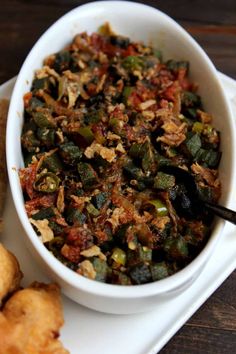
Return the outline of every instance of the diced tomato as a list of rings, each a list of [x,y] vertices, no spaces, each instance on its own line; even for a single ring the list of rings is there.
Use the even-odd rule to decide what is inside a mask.
[[[62,217],[56,217],[52,220],[55,221],[58,225],[62,226],[67,227],[68,225],[64,218]]]
[[[95,95],[96,93],[97,85],[93,83],[88,83],[86,86],[86,90],[89,96]]]
[[[26,93],[23,97],[24,105],[25,108],[29,107],[29,103],[32,97],[32,92],[30,92]]]
[[[98,143],[103,144],[105,141],[106,131],[104,126],[100,121],[99,123],[93,124],[91,128],[95,138]]]
[[[147,88],[146,86],[141,83],[138,83],[137,86],[137,91],[136,91],[139,96],[143,102],[151,99],[155,99],[156,97],[156,95],[155,90]]]
[[[98,244],[100,244],[108,240],[108,237],[105,231],[99,230],[95,232],[95,235],[98,241]]]
[[[68,228],[66,232],[66,239],[68,243],[69,244],[78,247],[82,250],[89,248],[92,245],[93,239],[91,232],[91,231],[82,227],[77,227],[73,226],[69,228]]]
[[[176,94],[178,89],[179,89],[179,86],[177,82],[175,82],[164,91],[163,95],[166,99],[174,102],[176,98]]]
[[[103,37],[99,34],[97,33],[93,33],[90,38],[91,40],[91,45],[96,52],[102,52],[108,55],[109,56],[114,56],[119,54],[119,48],[118,48],[114,46],[110,43]]]
[[[99,52],[100,51],[102,51],[104,44],[104,39],[101,35],[97,33],[93,33],[90,37],[90,41],[91,45],[95,50]]]
[[[91,44],[94,49],[98,52],[100,51],[104,53],[110,57],[119,56],[125,57],[133,55],[137,55],[139,54],[134,45],[132,44],[131,44],[125,49],[122,48],[112,44],[108,41],[106,40],[100,35],[96,33],[93,33],[90,38],[91,38]]]
[[[126,134],[128,141],[135,141],[137,139],[137,135],[134,130],[133,127],[129,126],[130,125],[125,125],[124,129],[126,132]]]
[[[135,47],[133,46],[135,45],[130,44],[124,52],[123,50],[123,56],[125,57],[129,56],[133,56],[138,55],[138,53]]]
[[[94,74],[98,76],[100,78],[105,74],[107,73],[108,68],[108,64],[103,64],[102,66],[96,67],[94,69]]]
[[[61,253],[65,258],[74,263],[78,263],[80,259],[80,248],[76,246],[72,246],[70,245],[64,244],[62,248],[61,249]]]
[[[168,108],[168,104],[169,104],[167,100],[165,99],[161,99],[159,103],[161,109],[162,108]]]
[[[187,73],[187,72],[186,68],[180,68],[178,72],[178,76],[177,78],[179,82],[179,84],[183,90],[189,90],[190,84],[188,79],[186,75]]]
[[[33,185],[36,177],[37,171],[38,162],[35,163],[30,165],[26,168],[20,170],[19,175],[20,173],[20,179],[22,188],[28,195],[30,199],[33,199],[35,192],[33,188]]]
[[[47,208],[47,207],[51,207],[55,203],[56,199],[56,195],[54,194],[48,194],[50,195],[46,195],[38,197],[37,197],[29,201],[26,201],[25,205],[26,211],[29,216],[31,216],[33,212],[34,211],[42,207]]]
[[[139,95],[138,95],[136,91],[135,91],[131,93],[128,99],[128,105],[132,106],[133,107],[138,108],[139,104],[143,101],[142,100]]]

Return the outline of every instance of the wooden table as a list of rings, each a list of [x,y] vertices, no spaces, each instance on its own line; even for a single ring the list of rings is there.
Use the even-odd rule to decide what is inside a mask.
[[[170,15],[182,25],[199,43],[206,51],[218,69],[228,75],[236,79],[236,0],[200,0],[196,1],[180,0],[141,1],[156,7]],[[0,61],[0,84],[4,82],[17,74],[25,57],[34,43],[45,30],[50,25],[62,15],[74,7],[88,1],[64,0],[0,0],[0,44],[1,48]],[[160,353],[165,354],[185,354],[199,353],[204,354],[208,353],[231,354],[236,353],[236,272],[234,272],[214,294],[197,312],[170,341]]]

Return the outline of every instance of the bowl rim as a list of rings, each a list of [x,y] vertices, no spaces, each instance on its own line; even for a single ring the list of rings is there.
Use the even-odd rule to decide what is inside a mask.
[[[189,280],[190,274],[194,275],[200,266],[205,264],[210,254],[218,241],[220,232],[222,233],[225,222],[222,220],[216,220],[215,226],[210,238],[204,248],[194,260],[181,270],[174,274],[164,279],[150,283],[138,285],[126,286],[116,285],[103,283],[89,279],[76,273],[67,267],[48,251],[38,238],[31,225],[24,209],[19,201],[19,196],[22,194],[17,182],[19,178],[17,171],[13,170],[14,162],[14,152],[11,147],[12,137],[13,118],[15,114],[15,102],[17,102],[17,92],[22,80],[24,80],[24,74],[27,69],[28,60],[31,56],[57,27],[61,23],[65,22],[78,13],[83,10],[88,11],[94,7],[107,9],[123,7],[128,11],[129,9],[153,13],[164,18],[168,23],[176,27],[177,30],[194,49],[198,56],[201,56],[206,63],[216,85],[217,85],[229,119],[229,124],[233,125],[232,113],[215,68],[212,62],[197,42],[173,19],[163,12],[148,5],[129,1],[96,1],[81,5],[73,9],[61,17],[48,28],[40,37],[36,42],[27,56],[20,70],[13,92],[8,115],[6,142],[8,172],[11,190],[15,207],[28,239],[34,248],[48,267],[52,269],[54,273],[66,283],[81,291],[98,296],[113,298],[127,298],[131,299],[145,297],[151,297],[158,294],[162,294],[174,290]],[[228,190],[232,190],[233,176],[235,176],[235,163],[232,167],[230,189]],[[226,199],[226,206],[231,202],[232,198],[229,194]],[[235,139],[232,140],[232,151],[235,151]]]

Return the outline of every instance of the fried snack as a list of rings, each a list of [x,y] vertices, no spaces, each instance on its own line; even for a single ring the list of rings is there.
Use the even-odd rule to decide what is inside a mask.
[[[47,285],[35,282],[28,288],[15,292],[11,298],[6,303],[0,316],[0,354],[68,354],[69,352],[63,348],[61,342],[57,339],[59,335],[59,329],[64,323],[60,298],[60,292],[59,287],[55,284]]]
[[[19,288],[20,282],[22,277],[22,273],[20,270],[19,264],[15,256],[10,252],[0,243],[0,304],[1,306],[1,302],[6,296],[14,291]]]
[[[7,115],[8,111],[9,101],[5,99],[1,99],[0,102],[0,154],[0,204],[0,232],[2,228],[2,214],[4,205],[5,197],[7,182],[6,163],[5,162],[5,137],[6,125]]]

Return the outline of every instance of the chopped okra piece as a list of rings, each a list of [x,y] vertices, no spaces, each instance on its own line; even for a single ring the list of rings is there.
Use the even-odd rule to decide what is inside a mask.
[[[96,209],[92,203],[88,203],[90,204],[87,204],[86,209],[91,216],[94,217],[98,216],[100,214],[98,209]]]
[[[168,60],[166,64],[168,69],[174,72],[178,72],[181,69],[186,69],[188,72],[189,66],[189,62],[187,61],[182,61]]]
[[[109,268],[106,262],[106,261],[99,259],[101,258],[95,257],[94,257],[92,261],[93,266],[95,271],[96,271],[96,280],[102,282],[106,282],[107,277],[109,273]]]
[[[66,164],[73,164],[79,160],[80,160],[82,156],[82,152],[78,146],[77,146],[72,142],[66,142],[68,143],[61,144],[60,147],[59,152],[63,160]]]
[[[50,111],[47,109],[42,109],[42,110],[34,112],[33,113],[33,118],[37,126],[41,128],[50,128],[55,127],[55,124],[51,115]]]
[[[120,225],[117,231],[115,236],[117,240],[119,243],[123,243],[126,242],[126,234],[127,230],[131,225],[129,223],[125,223],[127,224]]]
[[[123,91],[122,95],[123,99],[123,102],[129,105],[128,99],[132,92],[133,92],[134,88],[130,86],[126,86]]]
[[[126,285],[130,285],[132,284],[131,281],[130,277],[120,271],[116,270],[113,270],[112,273],[112,284]]]
[[[121,135],[121,126],[122,122],[120,122],[120,120],[116,118],[111,118],[109,121],[108,126],[109,124],[109,127],[112,131],[113,132],[117,134]]]
[[[40,100],[36,97],[35,98],[34,96],[30,99],[29,104],[26,109],[26,111],[30,114],[32,114],[33,110],[34,112],[36,108],[40,107],[44,107],[45,103]]]
[[[168,253],[168,257],[169,257],[172,259],[178,260],[179,259],[185,259],[188,255],[188,248],[187,243],[184,239],[184,238],[180,236],[177,238],[167,238],[164,244],[164,250]]]
[[[43,77],[45,78],[35,78],[32,83],[32,91],[36,91],[41,89],[46,90],[48,89],[49,85],[49,78],[47,77]],[[37,101],[37,105],[38,107],[38,103]],[[38,100],[37,97],[36,99]]]
[[[65,70],[69,69],[70,64],[71,60],[71,55],[69,51],[65,50],[56,54],[55,60],[53,65],[55,70],[59,72],[65,71]]]
[[[190,107],[201,107],[201,101],[200,96],[192,92],[188,91],[184,91],[182,95],[181,101],[184,106],[189,108]]]
[[[205,164],[207,167],[212,168],[216,168],[219,164],[221,157],[221,152],[212,150],[212,149],[207,150],[202,148],[200,149],[199,149],[195,156],[194,160],[198,162],[198,163]]]
[[[57,236],[58,237],[54,237],[51,241],[50,240],[48,244],[48,248],[53,254],[57,254],[60,250],[64,244],[65,241],[64,241],[63,237]]]
[[[129,248],[127,251],[127,266],[131,267],[142,262],[150,263],[152,259],[152,249],[148,247],[144,246],[142,246],[134,237],[134,240],[129,242],[128,247]],[[134,246],[135,247],[133,247],[129,244],[132,242]]]
[[[91,109],[85,114],[84,119],[84,123],[87,124],[93,124],[97,123],[101,120],[105,113],[104,113],[103,109],[97,109],[99,110]]]
[[[152,278],[150,267],[144,263],[140,263],[132,267],[130,271],[130,276],[132,280],[135,284],[142,284],[150,282]]]
[[[118,35],[111,35],[110,37],[110,41],[112,45],[117,46],[121,48],[126,49],[130,43],[130,39],[127,37],[122,36]]]
[[[22,146],[29,152],[33,152],[38,151],[35,149],[40,146],[40,142],[35,135],[35,134],[31,129],[23,134],[21,138]]]
[[[49,222],[49,226],[53,231],[54,235],[57,235],[55,236],[59,235],[63,234],[64,228],[64,227],[55,222],[51,220]],[[54,237],[54,238],[55,239],[57,237]]]
[[[122,249],[118,248],[114,248],[112,252],[111,259],[117,263],[117,264],[125,266],[126,260],[126,254]]]
[[[94,135],[90,127],[88,126],[83,126],[85,127],[80,127],[78,131],[79,135],[81,135],[84,139],[87,144],[91,144],[94,139]]]
[[[153,281],[155,281],[163,279],[167,277],[168,277],[169,273],[168,272],[168,267],[166,263],[165,262],[161,262],[159,263],[151,264],[150,267],[151,272]]]
[[[55,216],[55,212],[53,208],[51,207],[47,207],[49,208],[43,208],[36,213],[32,215],[32,218],[36,220],[50,219],[51,217]]]
[[[91,200],[93,204],[94,204],[96,208],[100,210],[107,200],[108,196],[108,193],[106,192],[103,192],[99,193],[93,196]]]
[[[175,183],[175,177],[173,176],[162,172],[158,172],[154,180],[154,188],[165,190],[167,190],[173,187],[174,187]]]
[[[159,168],[163,167],[164,166],[170,165],[172,163],[171,159],[167,158],[164,156],[158,153],[157,152],[156,157],[157,163]]]
[[[135,159],[139,159],[143,158],[143,157],[145,153],[145,147],[144,145],[146,144],[134,143],[131,147],[129,151],[129,155],[133,158]]]
[[[145,144],[145,151],[142,160],[142,167],[145,172],[151,172],[152,174],[156,173],[157,167],[156,156],[154,153],[154,151],[150,143],[146,143],[148,144]]]
[[[34,189],[38,191],[48,193],[52,193],[56,191],[59,187],[60,179],[55,174],[51,172],[46,172],[48,173],[42,173],[37,177],[35,182],[34,183]]]
[[[71,207],[68,207],[66,211],[66,221],[70,224],[79,224],[83,225],[86,220],[86,217],[79,209]]]
[[[144,176],[142,170],[135,165],[132,161],[130,161],[123,167],[124,171],[127,175],[129,178],[138,180]]]
[[[42,145],[44,145],[48,147],[53,146],[55,143],[55,130],[48,128],[44,127],[42,128],[38,128],[37,131],[37,136],[40,141]]]
[[[192,154],[193,158],[197,153],[201,147],[201,140],[199,134],[195,133],[195,134],[187,138],[186,143],[185,141],[186,147],[187,149],[191,156]]]
[[[80,162],[77,166],[78,171],[84,188],[90,188],[97,184],[98,180],[97,174],[90,164],[88,163]]]
[[[203,201],[211,203],[214,202],[214,195],[212,187],[208,186],[198,186],[198,193],[200,197]]]
[[[141,261],[146,262],[150,262],[152,259],[152,249],[151,249],[148,247],[139,245],[138,249],[137,247],[139,253],[139,257]]]
[[[186,108],[185,110],[184,108],[184,113],[189,119],[194,120],[197,118],[197,109],[195,108]]]
[[[167,216],[168,214],[168,209],[165,203],[164,203],[159,199],[155,199],[157,200],[152,200],[148,202],[148,203],[153,205],[155,208],[157,215],[158,216]]]
[[[63,168],[63,166],[60,159],[59,158],[56,152],[52,154],[45,157],[43,161],[43,167],[47,168],[47,170],[51,172],[56,173],[60,172]]]

